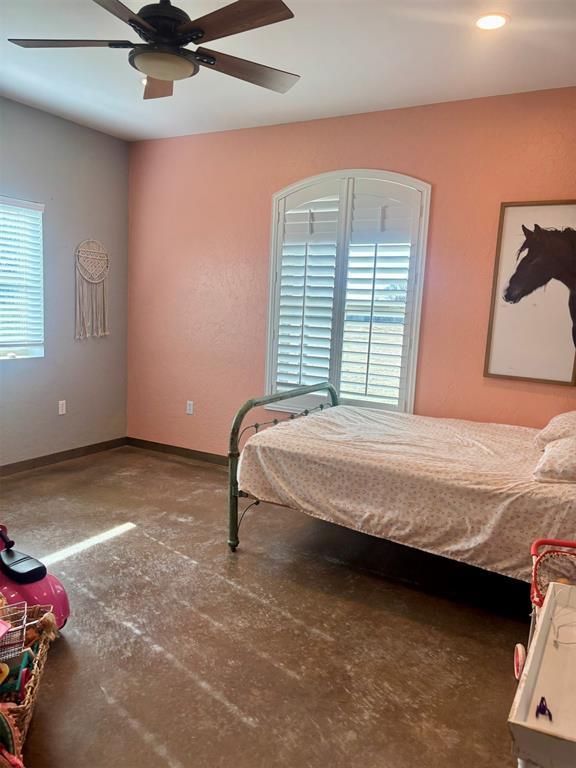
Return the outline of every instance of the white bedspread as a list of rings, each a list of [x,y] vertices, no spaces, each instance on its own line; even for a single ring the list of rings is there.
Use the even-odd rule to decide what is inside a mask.
[[[526,580],[530,579],[530,543],[539,537],[576,539],[576,484],[536,483],[531,476],[541,452],[534,447],[535,429],[503,425],[424,417],[349,406],[339,406],[272,427],[250,438],[242,451],[239,472],[239,488],[259,499],[296,508],[316,517],[383,538]]]

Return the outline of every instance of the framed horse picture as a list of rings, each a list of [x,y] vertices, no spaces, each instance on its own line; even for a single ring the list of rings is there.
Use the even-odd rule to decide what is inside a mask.
[[[484,376],[572,385],[576,385],[576,200],[502,203],[501,207],[485,363]]]

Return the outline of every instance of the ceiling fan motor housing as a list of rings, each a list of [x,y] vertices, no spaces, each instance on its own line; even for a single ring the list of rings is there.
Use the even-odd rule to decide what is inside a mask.
[[[183,10],[170,4],[170,0],[160,0],[159,3],[145,5],[139,10],[138,15],[154,27],[156,31],[154,34],[135,25],[131,25],[141,38],[149,42],[163,43],[182,46],[201,39],[204,33],[200,28],[192,30],[183,35],[178,33],[178,27],[185,23],[190,21],[190,16]]]

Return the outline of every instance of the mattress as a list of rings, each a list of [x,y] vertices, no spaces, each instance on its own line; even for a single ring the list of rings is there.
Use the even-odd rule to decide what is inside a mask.
[[[312,516],[373,535],[524,580],[530,580],[530,543],[538,537],[576,539],[576,484],[538,483],[531,476],[541,453],[534,445],[536,430],[524,427],[418,416],[350,406],[338,406],[278,425],[252,436],[243,447],[239,468],[239,488],[255,498],[298,509]]]

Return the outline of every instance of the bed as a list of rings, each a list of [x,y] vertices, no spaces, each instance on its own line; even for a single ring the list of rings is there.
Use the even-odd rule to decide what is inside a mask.
[[[540,483],[531,478],[541,452],[534,445],[535,428],[426,417],[339,404],[336,392],[328,385],[321,386],[331,394],[331,406],[279,423],[274,418],[271,429],[259,430],[246,441],[240,457],[237,443],[231,438],[231,511],[229,544],[234,550],[238,543],[237,499],[247,497],[297,509],[317,518],[523,580],[530,580],[530,543],[540,537],[569,539],[576,537],[576,485],[567,483]],[[272,396],[272,402],[318,388],[307,387]],[[246,403],[239,423],[251,407],[268,404],[268,397]]]

